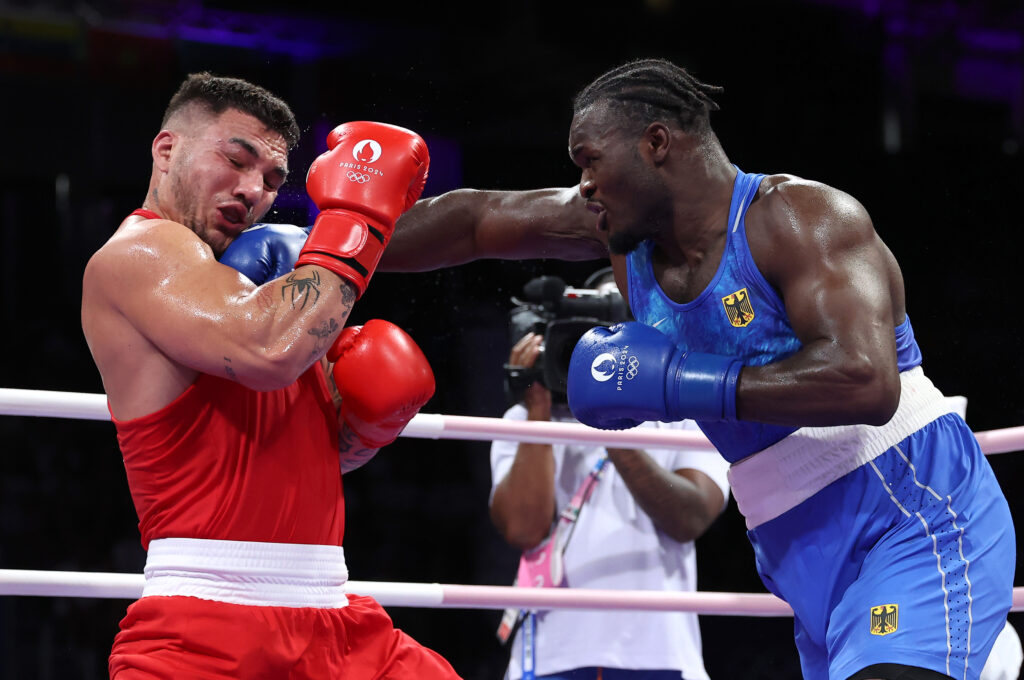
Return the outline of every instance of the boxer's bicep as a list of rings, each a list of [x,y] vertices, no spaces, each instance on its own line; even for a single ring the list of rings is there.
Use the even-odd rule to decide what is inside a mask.
[[[218,264],[209,249],[196,239],[183,238],[171,228],[151,229],[128,248],[110,285],[117,307],[127,320],[169,359],[189,368],[214,375],[225,375],[255,389],[272,389],[288,383],[322,356],[344,324],[355,296],[339,278],[319,267],[306,267],[257,288],[229,267]]]
[[[862,206],[841,192],[818,185],[791,190],[767,228],[771,231],[770,249],[760,248],[754,259],[782,298],[790,325],[802,346],[794,355],[762,366],[745,368],[740,378],[737,403],[741,418],[791,425],[826,425],[886,422],[899,400],[899,379],[896,366],[894,317],[885,250]]]
[[[788,232],[782,247],[788,255],[775,278],[794,332],[804,345],[822,343],[832,348],[835,359],[860,364],[873,364],[882,369],[895,368],[894,322],[885,251],[866,212],[858,205],[842,202],[829,210],[797,216],[798,225]]]

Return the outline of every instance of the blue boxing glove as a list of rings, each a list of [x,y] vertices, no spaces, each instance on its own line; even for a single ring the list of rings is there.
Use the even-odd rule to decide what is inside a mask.
[[[736,420],[736,390],[742,363],[738,358],[710,354],[687,352],[675,346],[671,339],[653,327],[635,322],[628,322],[609,327],[597,327],[585,332],[575,347],[570,360],[567,393],[570,409],[580,422],[601,429],[626,429],[647,421],[676,422],[684,419],[707,420]]]
[[[241,273],[258,286],[291,272],[308,235],[308,230],[293,225],[285,224],[258,224],[241,233],[228,247],[220,258],[220,263],[233,268]]]

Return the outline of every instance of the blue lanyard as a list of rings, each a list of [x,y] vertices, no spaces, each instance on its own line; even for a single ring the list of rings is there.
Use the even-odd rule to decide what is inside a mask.
[[[535,680],[536,646],[535,648],[536,625],[536,612],[529,611],[524,613],[524,618],[521,628],[522,654],[522,680]]]

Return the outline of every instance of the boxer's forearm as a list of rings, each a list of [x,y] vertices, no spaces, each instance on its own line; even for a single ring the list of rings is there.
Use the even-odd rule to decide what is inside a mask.
[[[577,189],[573,187],[524,191],[488,191],[461,189],[420,201],[399,219],[395,232],[378,268],[384,271],[426,271],[486,258],[505,259],[551,258],[569,260],[585,260],[607,257],[607,250],[595,228],[595,216],[585,210]]]
[[[377,454],[380,448],[370,448],[361,442],[359,438],[346,423],[340,421],[339,450],[339,457],[341,473],[346,474],[366,464]]]
[[[235,352],[224,351],[224,359],[235,373],[229,376],[254,389],[275,389],[279,383],[290,384],[314,363],[322,358],[344,326],[355,302],[355,292],[350,284],[331,272],[318,267],[302,267],[291,274],[271,281],[257,288],[240,301],[241,317],[247,320],[236,329],[239,339]]]

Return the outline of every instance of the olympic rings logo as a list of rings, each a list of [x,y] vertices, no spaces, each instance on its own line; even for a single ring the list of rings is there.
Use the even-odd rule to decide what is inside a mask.
[[[361,184],[367,183],[370,179],[368,175],[349,170],[346,174],[346,177],[351,181]]]
[[[625,374],[626,379],[630,380],[636,377],[638,373],[639,366],[639,362],[636,356],[630,356],[627,362],[627,370]]]

